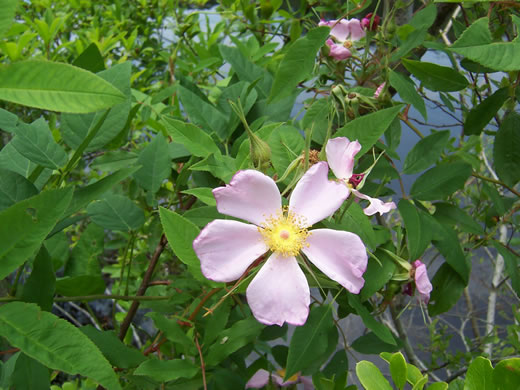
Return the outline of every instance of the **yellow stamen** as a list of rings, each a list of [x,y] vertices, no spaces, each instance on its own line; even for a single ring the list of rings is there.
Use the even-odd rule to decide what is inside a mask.
[[[348,49],[353,46],[352,42],[348,40],[347,40],[343,42],[343,46]]]
[[[287,207],[285,207],[273,216],[269,216],[265,221],[258,229],[262,235],[266,243],[272,251],[281,254],[283,257],[296,256],[304,246],[308,246],[306,240],[310,233],[305,227],[305,222],[303,218],[289,211]]]

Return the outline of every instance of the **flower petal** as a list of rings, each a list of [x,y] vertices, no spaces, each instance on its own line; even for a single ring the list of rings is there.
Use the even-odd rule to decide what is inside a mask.
[[[415,282],[418,293],[419,292],[421,300],[426,304],[428,304],[430,298],[430,294],[433,288],[428,276],[426,266],[420,260],[416,260],[413,264],[415,268]]]
[[[330,35],[340,42],[343,42],[347,40],[351,34],[351,31],[349,21],[345,19],[343,19],[338,22],[334,20],[329,21],[329,27],[331,27]]]
[[[310,236],[306,239],[309,246],[302,249],[303,253],[307,256],[312,263],[330,278],[343,286],[352,293],[356,294],[360,291],[364,284],[363,275],[366,269],[368,259],[365,246],[359,237],[354,233],[329,229],[317,229],[311,231]]]
[[[363,210],[366,215],[369,216],[373,215],[378,212],[382,215],[383,214],[391,210],[396,208],[395,202],[384,202],[379,199],[370,197],[356,190],[352,190],[355,196],[359,198],[368,200],[371,204]]]
[[[333,43],[332,40],[328,39],[327,43],[330,48],[329,55],[335,59],[339,61],[344,60],[351,57],[352,55],[349,49],[346,48],[342,45]]]
[[[336,23],[336,20],[332,20],[326,21],[328,20],[321,19],[318,25],[319,26],[325,26],[330,27]]]
[[[193,247],[195,252],[199,258],[201,263],[201,270],[206,278],[219,282],[228,282],[236,280],[244,273],[250,264],[260,256],[268,251],[268,249],[257,226],[236,221],[228,220],[214,220],[204,228],[193,242]]]
[[[353,175],[354,157],[361,149],[361,145],[357,140],[352,142],[347,137],[339,137],[328,140],[326,147],[326,154],[329,165],[335,176],[339,179],[347,180]]]
[[[328,167],[327,163],[322,161],[315,164],[306,172],[294,188],[289,201],[289,210],[294,213],[304,218],[304,227],[308,227],[321,220],[330,216],[338,209],[349,194],[349,190],[347,186],[342,183],[332,181],[328,179]]]
[[[213,190],[213,194],[216,200],[218,211],[223,214],[243,219],[259,226],[268,216],[277,214],[281,207],[281,196],[276,184],[271,178],[260,172],[255,170],[243,170],[236,173],[229,184],[224,187],[218,187]]]
[[[341,22],[348,25],[349,35],[350,40],[353,41],[357,41],[364,37],[365,37],[366,33],[362,26],[361,21],[358,19],[353,19],[347,20],[343,19]]]
[[[267,385],[269,381],[270,373],[264,369],[260,369],[252,376],[246,384],[245,388],[247,389],[252,388],[261,388]]]
[[[284,257],[274,252],[254,278],[249,285],[246,292],[248,303],[254,315],[259,322],[269,325],[275,324],[282,326],[284,322],[295,325],[303,325],[308,317],[310,300],[310,290],[306,279],[295,258],[293,257]]]

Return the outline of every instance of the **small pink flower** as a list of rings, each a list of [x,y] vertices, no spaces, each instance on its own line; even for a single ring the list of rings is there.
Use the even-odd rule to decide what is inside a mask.
[[[315,389],[312,385],[312,381],[305,377],[302,377],[296,374],[284,382],[282,375],[284,375],[284,370],[280,370],[280,375],[277,373],[270,373],[266,370],[260,368],[250,379],[246,384],[246,389],[253,388],[262,388],[266,386],[269,382],[270,377],[272,383],[280,387],[287,387],[297,383],[303,383],[303,389],[306,390]]]
[[[231,220],[215,220],[208,224],[193,242],[193,247],[201,262],[202,273],[209,279],[220,282],[229,282],[240,278],[254,261],[268,251],[273,252],[248,286],[246,293],[248,303],[257,320],[268,325],[276,324],[281,326],[285,322],[296,325],[304,324],[308,316],[310,300],[310,291],[304,274],[298,265],[296,258],[301,252],[326,275],[353,293],[358,293],[364,284],[363,276],[368,260],[364,244],[356,234],[328,229],[307,230],[311,225],[333,214],[341,205],[348,195],[347,187],[328,179],[328,166],[326,162],[319,162],[311,167],[299,181],[292,192],[288,207],[282,208],[282,199],[275,182],[269,177],[255,170],[237,171],[230,184],[213,190],[219,213],[246,220],[252,224]]]
[[[428,276],[427,272],[426,265],[419,260],[416,260],[413,264],[412,272],[414,272],[414,277],[416,288],[419,293],[421,301],[428,304],[430,298],[430,294],[433,288]]]
[[[359,192],[356,188],[363,179],[364,174],[353,174],[354,156],[360,151],[361,147],[358,141],[350,142],[348,138],[344,137],[338,137],[328,140],[326,147],[326,155],[331,169],[336,177],[344,182],[352,193],[357,197],[363,199],[368,200],[370,204],[364,211],[366,215],[370,216],[378,212],[382,214],[396,208],[395,202],[389,202],[385,203],[377,198],[372,198]]]
[[[379,85],[375,92],[373,97],[377,99],[381,93],[384,88],[386,84],[386,82],[384,82],[380,85]]]
[[[373,13],[369,13],[361,20],[361,24],[364,29],[372,31],[376,31],[378,26],[379,26],[381,18],[377,15],[375,15],[373,19],[372,26],[370,26],[370,23],[372,19],[373,15]]]
[[[319,26],[326,26],[331,27],[330,35],[332,36],[337,43],[335,43],[332,39],[328,39],[326,43],[330,48],[330,55],[337,60],[343,60],[352,56],[350,49],[354,42],[360,40],[366,35],[361,25],[361,22],[357,19],[346,20],[348,19],[343,19],[339,21],[335,20],[326,21],[324,20],[320,21]]]

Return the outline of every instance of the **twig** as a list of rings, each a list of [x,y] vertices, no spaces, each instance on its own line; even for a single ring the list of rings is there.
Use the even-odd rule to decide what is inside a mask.
[[[205,373],[205,364],[203,358],[202,352],[199,344],[197,335],[195,332],[195,341],[196,347],[198,351],[200,359],[202,376],[204,390],[207,390],[206,376]]]

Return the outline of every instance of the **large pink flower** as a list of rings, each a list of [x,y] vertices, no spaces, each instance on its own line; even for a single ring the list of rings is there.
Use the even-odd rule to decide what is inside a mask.
[[[255,170],[246,170],[236,173],[229,185],[213,189],[218,212],[253,223],[248,224],[232,220],[215,220],[208,224],[193,242],[193,247],[201,262],[202,273],[209,279],[220,282],[229,282],[238,279],[256,259],[268,251],[273,252],[248,286],[246,293],[248,302],[255,317],[261,322],[269,325],[276,324],[281,326],[285,322],[296,325],[304,324],[309,313],[310,295],[308,283],[295,257],[302,252],[321,271],[353,293],[358,293],[364,284],[363,274],[367,264],[367,256],[365,246],[359,237],[353,233],[328,229],[307,230],[311,225],[332,215],[341,205],[348,195],[348,188],[340,183],[328,180],[328,166],[326,162],[318,162],[307,171],[292,191],[288,207],[283,207],[280,193],[274,181],[269,177]]]
[[[419,293],[421,301],[422,301],[426,304],[428,304],[430,298],[430,294],[433,288],[428,276],[427,273],[426,265],[419,260],[413,262],[414,277],[416,288]]]
[[[369,216],[379,212],[380,215],[396,208],[395,202],[384,202],[376,198],[372,198],[358,191],[356,188],[363,179],[363,174],[353,174],[354,158],[356,154],[360,151],[361,146],[357,140],[351,143],[347,137],[338,137],[328,140],[326,147],[326,151],[327,159],[331,169],[336,177],[344,182],[352,193],[357,197],[369,201],[369,206],[364,209],[364,213]]]
[[[320,21],[319,26],[326,26],[331,27],[330,35],[334,38],[335,42],[331,39],[328,39],[326,43],[330,48],[330,55],[337,60],[343,60],[352,56],[350,49],[354,42],[363,38],[366,34],[362,27],[361,22],[357,19],[342,19],[340,20]]]

